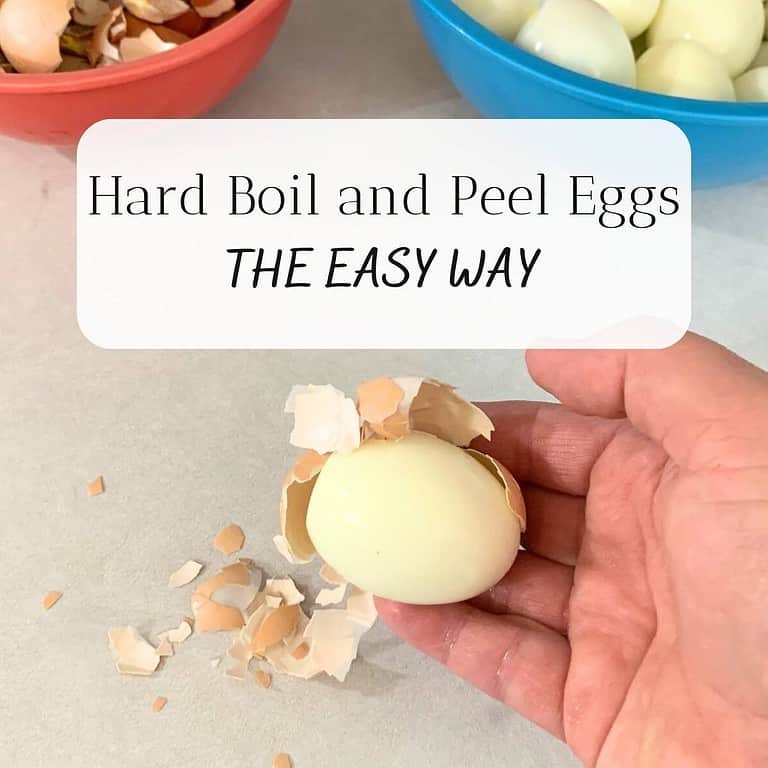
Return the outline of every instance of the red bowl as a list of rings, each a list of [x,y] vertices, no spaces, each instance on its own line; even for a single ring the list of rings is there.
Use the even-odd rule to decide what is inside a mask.
[[[74,144],[90,125],[105,118],[179,118],[192,117],[208,110],[234,89],[265,54],[277,36],[290,5],[290,0],[255,0],[228,21],[173,50],[134,62],[85,71],[37,75],[0,73],[0,133],[25,140],[51,144]]]

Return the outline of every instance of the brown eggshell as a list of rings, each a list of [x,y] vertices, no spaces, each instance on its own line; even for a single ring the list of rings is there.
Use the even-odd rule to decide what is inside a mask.
[[[226,555],[233,554],[241,549],[245,540],[245,536],[241,528],[235,524],[230,524],[221,529],[217,534],[213,542],[214,547]]]
[[[269,612],[263,620],[253,636],[251,648],[259,653],[281,641],[294,630],[300,616],[300,610],[298,606],[288,606],[284,605]]]
[[[502,464],[492,457],[473,449],[467,449],[467,452],[487,469],[495,475],[505,488],[507,505],[512,513],[518,518],[522,531],[526,530],[526,506],[519,485],[511,473]]]
[[[315,556],[315,550],[306,528],[306,518],[309,501],[317,476],[329,456],[310,451],[301,456],[285,478],[282,488],[280,506],[281,537],[276,537],[275,543],[288,560],[295,563],[309,562]]]
[[[62,62],[59,44],[59,39],[70,20],[70,11],[74,4],[74,0],[5,0],[0,7],[0,48],[16,71],[23,73],[46,73],[55,71]]]

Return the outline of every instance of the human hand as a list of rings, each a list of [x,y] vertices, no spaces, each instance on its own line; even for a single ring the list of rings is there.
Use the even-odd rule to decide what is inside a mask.
[[[522,484],[530,517],[524,547],[510,571],[498,585],[469,603],[441,606],[410,606],[377,599],[380,616],[404,639],[447,665],[453,671],[567,742],[587,767],[671,768],[768,766],[768,375],[708,340],[690,334],[669,350],[634,352],[528,352],[527,361],[532,378],[564,405],[518,402],[483,404],[496,426],[494,439],[478,446],[504,462]]]

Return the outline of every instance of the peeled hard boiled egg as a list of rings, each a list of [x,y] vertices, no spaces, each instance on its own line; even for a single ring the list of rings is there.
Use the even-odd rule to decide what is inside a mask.
[[[709,100],[734,101],[735,97],[733,84],[721,60],[700,44],[686,40],[677,40],[652,46],[637,61],[637,79],[638,87],[644,90],[679,97]]]
[[[768,66],[764,66],[749,71],[735,80],[734,84],[737,100],[745,102],[768,102]]]
[[[477,21],[500,36],[513,40],[526,20],[535,12],[539,4],[538,0],[455,0],[458,6]]]
[[[605,8],[620,21],[630,39],[634,39],[645,31],[654,19],[660,4],[660,0],[595,0]]]
[[[723,60],[730,77],[737,76],[746,70],[759,48],[765,24],[764,7],[761,0],[662,0],[659,11],[649,29],[649,43],[651,47],[669,41],[681,39],[697,41]]]
[[[514,562],[520,542],[521,523],[508,505],[505,486],[483,461],[472,453],[427,433],[413,432],[399,440],[370,439],[351,452],[331,454],[317,477],[309,501],[306,520],[307,532],[317,552],[329,565],[358,587],[384,597],[410,603],[439,604],[461,601],[478,595],[498,582]]]
[[[592,77],[631,87],[635,85],[635,64],[631,44],[620,22],[603,7],[593,0],[548,0],[537,13],[526,22],[516,40],[517,44],[526,50],[554,63]]]

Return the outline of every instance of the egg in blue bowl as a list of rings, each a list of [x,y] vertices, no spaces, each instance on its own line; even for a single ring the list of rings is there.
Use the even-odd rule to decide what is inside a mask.
[[[768,21],[763,0],[584,0],[411,0],[415,15],[440,64],[461,94],[484,116],[494,118],[666,119],[680,127],[691,143],[694,187],[719,187],[768,177],[768,41]]]

